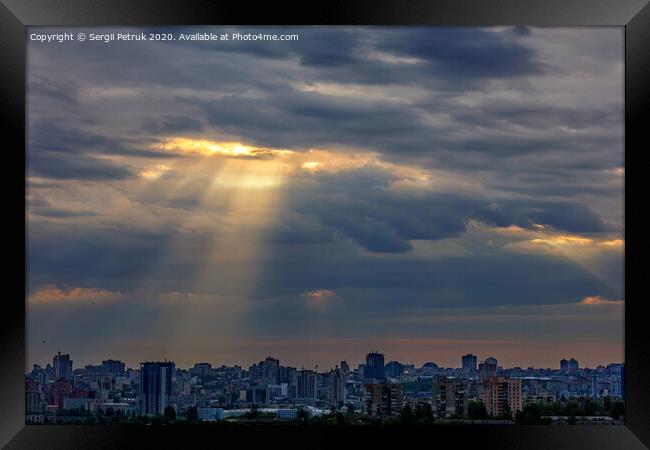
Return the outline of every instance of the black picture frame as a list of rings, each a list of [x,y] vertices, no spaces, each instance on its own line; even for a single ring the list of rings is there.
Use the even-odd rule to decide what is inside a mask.
[[[242,1],[101,0],[0,0],[0,108],[5,137],[5,165],[4,179],[11,209],[9,232],[4,239],[18,244],[6,260],[17,272],[25,269],[25,62],[26,50],[25,27],[31,25],[99,26],[103,25],[242,24],[308,25],[313,24],[475,26],[507,25],[554,26],[625,26],[625,241],[625,291],[626,426],[439,426],[434,429],[411,428],[408,436],[398,427],[345,429],[344,434],[362,438],[366,445],[380,445],[388,440],[413,443],[416,437],[431,446],[443,441],[458,445],[479,445],[484,448],[550,448],[629,449],[650,447],[650,353],[647,349],[648,335],[644,314],[640,275],[633,275],[634,261],[648,245],[631,205],[642,200],[640,180],[642,168],[632,166],[650,146],[645,119],[650,99],[650,7],[647,0],[479,0],[465,1],[439,0],[402,2],[382,0],[306,2],[301,6],[271,2],[252,5]],[[154,429],[150,427],[54,426],[24,425],[25,320],[25,281],[16,273],[4,298],[0,366],[0,444],[9,448],[107,448],[134,447],[136,439],[153,446],[185,446],[199,438],[222,443],[229,437],[275,441],[283,445],[343,444],[339,442],[341,430],[312,428],[281,427],[271,430],[257,426],[245,428],[171,427]]]

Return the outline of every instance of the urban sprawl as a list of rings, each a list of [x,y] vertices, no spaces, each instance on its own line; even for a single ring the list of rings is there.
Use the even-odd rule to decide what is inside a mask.
[[[196,363],[192,368],[182,369],[170,361],[140,363],[140,368],[127,368],[123,361],[108,359],[99,364],[74,369],[70,355],[58,353],[46,367],[35,364],[25,379],[26,424],[107,424],[124,423],[147,424],[202,423],[313,423],[356,424],[427,423],[610,424],[622,424],[624,417],[624,364],[614,364],[583,369],[575,358],[560,360],[558,368],[502,368],[494,357],[488,357],[479,363],[476,355],[468,354],[460,358],[461,368],[443,368],[430,361],[419,367],[394,361],[386,362],[383,354],[373,351],[354,369],[345,361],[327,371],[282,366],[279,360],[270,356],[246,369],[236,365],[216,367],[207,362]]]

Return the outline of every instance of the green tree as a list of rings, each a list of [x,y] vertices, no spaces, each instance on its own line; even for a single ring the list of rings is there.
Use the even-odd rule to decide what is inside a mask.
[[[198,422],[198,412],[197,407],[193,405],[187,408],[185,414],[187,421],[191,423],[195,423]]]
[[[603,409],[607,411],[609,411],[611,407],[611,399],[609,396],[605,396],[604,398],[603,396]]]
[[[565,411],[566,415],[577,415],[579,411],[580,407],[580,406],[577,402],[572,400],[568,402],[565,408]]]
[[[251,404],[250,412],[248,416],[251,419],[257,419],[259,416],[257,405],[254,403]]]
[[[406,424],[410,424],[414,423],[415,419],[410,405],[407,403],[403,408],[401,412],[400,413],[400,418],[401,422]]]
[[[511,408],[509,404],[505,403],[503,408],[503,412],[502,417],[506,420],[512,420],[513,418],[512,412]]]
[[[310,414],[307,410],[303,408],[299,408],[297,412],[297,420],[301,423],[305,424],[308,422]]]
[[[596,401],[593,400],[589,400],[585,402],[584,411],[586,416],[592,416],[597,414],[601,409],[600,404]]]
[[[165,407],[164,412],[164,417],[171,420],[175,420],[176,418],[176,412],[173,406],[169,405]]]
[[[431,404],[426,402],[424,403],[420,403],[416,406],[415,415],[416,421],[419,423],[431,423],[433,420],[433,413],[432,409]]]
[[[531,425],[550,424],[552,421],[552,419],[542,417],[542,408],[540,404],[536,403],[530,403],[523,408],[523,411],[518,411],[515,417],[516,424]]]
[[[469,419],[476,420],[483,420],[488,418],[488,414],[485,404],[480,400],[475,401],[468,401],[468,412],[467,414]]]

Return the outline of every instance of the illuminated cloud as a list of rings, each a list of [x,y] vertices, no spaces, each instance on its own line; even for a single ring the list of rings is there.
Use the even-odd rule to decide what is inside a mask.
[[[234,158],[251,159],[269,159],[292,153],[290,150],[248,146],[239,142],[217,141],[206,139],[197,139],[176,137],[165,139],[158,143],[153,145],[153,148],[166,151],[177,152],[181,154],[194,154],[207,156],[218,155]]]
[[[588,296],[582,299],[579,303],[581,305],[621,305],[625,302],[621,300],[609,300],[597,295],[595,296]]]
[[[315,310],[321,311],[326,309],[336,304],[340,304],[341,298],[333,291],[325,289],[321,289],[317,290],[309,291],[303,293],[302,296],[307,299],[309,307]]]
[[[140,172],[140,176],[146,179],[152,180],[158,178],[170,170],[170,167],[164,164],[156,164],[153,168],[147,169]]]
[[[76,287],[65,290],[60,288],[55,285],[47,285],[37,288],[29,297],[30,303],[47,303],[70,302],[81,302],[110,301],[122,298],[122,293],[94,288],[86,288]]]
[[[511,225],[506,227],[496,227],[492,229],[495,233],[513,238],[513,241],[505,243],[505,247],[513,250],[524,251],[550,253],[572,253],[578,250],[586,252],[621,251],[624,247],[624,240],[622,239],[607,236],[593,237],[575,234],[568,234],[557,231],[551,227],[539,224],[533,224],[531,229],[526,229],[515,225]]]

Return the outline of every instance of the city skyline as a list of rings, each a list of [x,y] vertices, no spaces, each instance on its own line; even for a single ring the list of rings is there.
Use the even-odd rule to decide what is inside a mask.
[[[25,423],[55,424],[76,423],[142,423],[213,422],[217,421],[272,422],[293,421],[317,423],[324,419],[332,423],[389,423],[397,418],[404,423],[434,424],[447,422],[540,424],[567,423],[622,424],[621,416],[625,414],[625,364],[614,363],[594,368],[583,367],[575,358],[559,360],[559,368],[502,367],[493,356],[479,362],[475,354],[462,355],[462,367],[442,367],[429,361],[420,367],[392,360],[387,362],[384,354],[374,349],[365,355],[365,362],[354,368],[346,360],[330,369],[286,366],[280,360],[270,355],[246,368],[241,366],[214,366],[208,362],[198,362],[186,369],[171,361],[142,361],[138,368],[128,367],[122,360],[106,359],[100,363],[75,369],[70,355],[57,352],[50,366],[35,365],[25,376]]]
[[[585,364],[577,355],[567,354],[550,366],[537,366],[522,364],[504,364],[503,361],[491,354],[484,357],[476,354],[470,353],[459,355],[455,363],[447,364],[439,363],[439,360],[431,359],[420,362],[399,358],[374,350],[369,353],[358,355],[356,359],[339,357],[337,361],[331,365],[318,363],[311,365],[303,364],[288,360],[282,359],[278,353],[269,353],[253,359],[249,362],[241,361],[215,361],[206,359],[193,361],[189,363],[179,363],[175,360],[167,358],[157,358],[143,359],[135,363],[130,363],[126,360],[115,355],[101,357],[97,360],[72,364],[75,360],[72,353],[59,351],[53,356],[54,360],[59,356],[70,357],[70,376],[74,369],[83,369],[87,366],[96,365],[103,361],[115,361],[123,363],[127,369],[138,369],[142,364],[154,362],[170,362],[180,369],[190,369],[196,365],[206,363],[214,367],[240,367],[244,369],[257,364],[268,358],[276,359],[281,364],[301,370],[314,370],[320,372],[327,372],[340,367],[341,363],[345,363],[352,369],[356,369],[361,365],[365,365],[369,355],[375,353],[380,355],[385,366],[392,362],[398,362],[404,365],[413,365],[416,369],[420,369],[426,365],[433,363],[440,368],[449,369],[463,369],[463,358],[469,356],[476,359],[476,367],[490,359],[496,359],[499,367],[506,369],[518,368],[527,369],[548,369],[555,370],[562,369],[561,362],[575,361],[582,368],[593,369],[614,364],[623,364],[623,361],[604,361],[596,365]],[[50,364],[56,372],[56,363],[52,364],[48,361],[35,362],[25,370],[29,373],[35,364],[43,368]]]
[[[590,366],[623,360],[624,267],[623,28],[245,27],[173,27],[148,29],[74,29],[90,32],[292,32],[300,38],[292,41],[69,41],[58,43],[27,41],[27,367],[46,360],[61,347],[81,364],[91,364],[104,354],[132,363],[167,358],[184,365],[203,360],[225,364],[255,362],[260,355],[279,354],[292,364],[328,366],[378,347],[389,358],[416,363],[459,364],[458,355],[493,356],[508,366],[554,367],[561,358],[573,356]],[[66,30],[35,27],[39,34]]]

